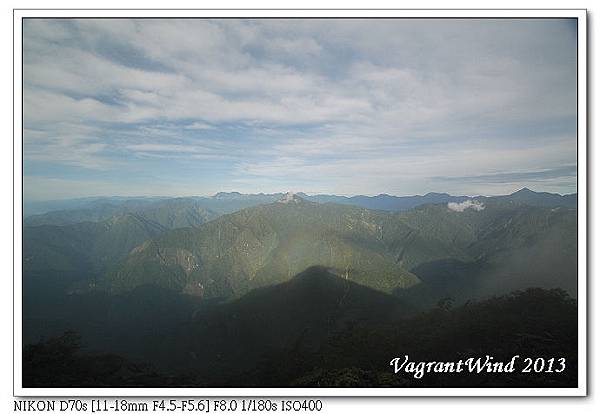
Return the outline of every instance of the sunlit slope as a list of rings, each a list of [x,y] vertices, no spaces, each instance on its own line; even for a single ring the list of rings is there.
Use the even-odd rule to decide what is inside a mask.
[[[448,208],[447,204],[424,205],[405,212],[393,213],[334,204],[319,204],[307,201],[297,196],[291,196],[281,201],[246,209],[219,218],[200,227],[169,231],[136,247],[121,265],[107,275],[106,286],[116,292],[129,290],[142,284],[153,284],[204,297],[236,297],[258,287],[285,281],[311,266],[324,266],[344,278],[384,292],[425,289],[442,284],[453,297],[504,289],[503,283],[513,288],[534,286],[563,288],[573,294],[576,277],[576,210],[561,207],[549,208],[533,207],[506,200],[484,200],[480,209],[470,208],[459,211]],[[434,289],[429,299],[438,297],[441,293]]]
[[[111,287],[117,290],[130,289],[140,284],[153,283],[172,288],[178,288],[207,297],[240,295],[256,287],[284,281],[314,265],[325,266],[344,278],[384,291],[408,287],[418,282],[417,278],[406,269],[400,266],[384,241],[383,226],[388,217],[387,213],[331,204],[325,205],[309,202],[295,196],[290,200],[255,207],[222,217],[197,229],[182,229],[169,232],[138,247],[119,270],[110,274],[108,279]],[[403,225],[399,224],[396,231],[401,231]]]

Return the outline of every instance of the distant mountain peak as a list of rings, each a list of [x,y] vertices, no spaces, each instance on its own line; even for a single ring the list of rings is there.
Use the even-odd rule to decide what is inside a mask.
[[[213,197],[216,199],[226,199],[237,198],[241,196],[242,196],[242,194],[238,192],[219,192]]]
[[[278,199],[278,203],[290,204],[291,203],[300,203],[305,201],[305,200],[296,194],[292,192],[287,192],[279,201]]]
[[[514,194],[522,194],[531,193],[535,193],[535,192],[526,187],[523,188],[513,193]]]

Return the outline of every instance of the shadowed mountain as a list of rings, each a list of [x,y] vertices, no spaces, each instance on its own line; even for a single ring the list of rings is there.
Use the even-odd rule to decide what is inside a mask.
[[[227,366],[229,370],[244,370],[258,363],[271,350],[296,349],[315,350],[331,336],[358,323],[371,325],[390,322],[407,316],[411,311],[400,299],[371,289],[339,277],[322,267],[312,267],[283,283],[256,289],[236,300],[223,303],[206,301],[159,287],[146,285],[120,295],[109,295],[103,292],[93,291],[76,295],[55,295],[54,300],[46,296],[34,301],[27,301],[24,317],[24,337],[26,344],[73,330],[82,334],[87,349],[121,354],[136,361],[151,360],[157,365],[181,372],[191,370],[210,374],[212,366]]]
[[[378,326],[406,317],[410,314],[410,309],[397,298],[374,290],[339,277],[323,267],[313,266],[284,283],[257,289],[236,300],[216,307],[206,312],[198,312],[190,332],[194,332],[192,339],[193,359],[188,363],[197,365],[201,372],[215,372],[226,366],[225,376],[235,375],[232,369],[240,373],[255,366],[270,353],[285,350],[316,352],[328,339],[341,332],[358,325]]]
[[[191,316],[176,310],[188,308],[185,297],[156,289],[139,289],[121,297],[100,296],[107,302],[108,315],[98,306],[88,306],[98,300],[87,294],[76,300],[83,302],[81,336],[69,333],[23,347],[24,386],[55,387],[107,386],[252,387],[282,386],[317,387],[572,387],[577,386],[577,305],[563,291],[534,289],[454,307],[446,301],[427,311],[415,314],[404,312],[405,306],[397,299],[335,277],[323,269],[312,268],[285,283],[258,290],[230,303],[199,309]],[[411,361],[455,361],[481,357],[492,354],[495,361],[507,361],[520,354],[519,367],[523,366],[525,356],[550,359],[560,366],[558,355],[567,362],[560,373],[537,372],[523,373],[518,369],[513,373],[424,373],[423,378],[414,378],[414,373],[393,373],[390,359],[409,355]],[[105,344],[105,348],[97,349],[98,339]],[[142,361],[152,361],[152,367]]]
[[[82,351],[81,339],[78,333],[68,331],[63,334],[38,343],[25,346],[23,350],[23,386],[28,387],[60,388],[65,387],[84,387],[95,388],[104,387],[151,386],[158,387],[165,386],[169,383],[167,378],[158,374],[145,364],[134,364],[120,356],[112,354],[87,354]]]
[[[153,286],[141,286],[122,295],[110,295],[105,292],[94,290],[72,294],[49,291],[36,297],[29,295],[24,296],[23,330],[23,339],[25,343],[32,343],[61,334],[66,331],[75,331],[81,334],[84,341],[85,350],[89,352],[106,352],[117,353],[135,361],[152,361],[154,365],[161,365],[165,367],[185,366],[188,360],[189,328],[194,312],[212,306],[210,302],[200,300],[191,296]]]
[[[358,325],[334,336],[315,353],[289,351],[277,354],[251,374],[234,380],[250,385],[249,377],[258,378],[254,384],[271,385],[288,383],[295,386],[316,387],[350,386],[441,387],[573,387],[577,386],[577,304],[561,290],[530,289],[457,306],[444,301],[428,311],[384,325]],[[548,359],[561,354],[565,359],[565,370],[559,375],[550,375],[546,372],[528,373],[516,369],[514,373],[484,373],[480,375],[469,373],[426,373],[419,379],[405,372],[394,375],[389,366],[390,356],[402,358],[407,354],[411,361],[454,361],[471,357],[478,358],[487,354],[493,356],[494,361],[509,361],[515,354],[520,356],[516,366],[524,367],[524,357],[532,355]]]

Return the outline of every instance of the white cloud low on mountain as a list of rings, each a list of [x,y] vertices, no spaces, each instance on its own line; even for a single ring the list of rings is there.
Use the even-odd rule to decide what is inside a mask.
[[[472,209],[476,211],[481,211],[485,209],[485,206],[477,200],[468,200],[459,203],[453,202],[448,202],[448,208],[453,211],[458,212],[462,212],[468,209]]]

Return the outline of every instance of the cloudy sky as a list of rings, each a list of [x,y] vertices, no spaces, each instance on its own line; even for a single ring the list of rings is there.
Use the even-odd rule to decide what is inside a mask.
[[[34,200],[100,195],[209,195],[219,191],[262,192],[296,191],[336,194],[422,194],[433,191],[472,195],[505,194],[525,186],[537,190],[565,193],[576,192],[576,22],[572,20],[26,20],[24,26],[24,197]]]

